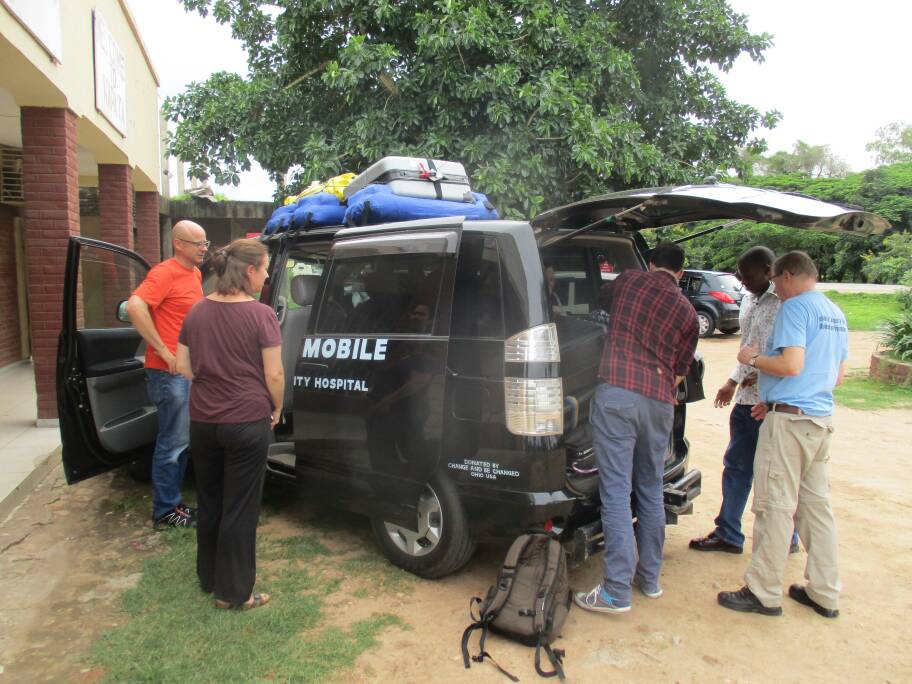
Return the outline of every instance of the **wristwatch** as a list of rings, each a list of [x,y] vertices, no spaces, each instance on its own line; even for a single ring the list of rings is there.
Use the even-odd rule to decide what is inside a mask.
[[[756,354],[750,358],[748,364],[752,367],[756,367],[756,362],[757,358],[761,355],[757,354]]]

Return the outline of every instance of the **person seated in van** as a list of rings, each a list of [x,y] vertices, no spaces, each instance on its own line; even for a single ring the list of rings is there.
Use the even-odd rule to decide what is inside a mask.
[[[347,267],[343,264],[339,264],[336,268],[338,272],[334,274],[331,283],[337,283],[332,291],[328,293],[324,300],[323,306],[326,310],[321,316],[321,330],[329,332],[345,332],[348,319],[354,309],[353,296],[345,294],[345,284],[350,278],[346,277]]]
[[[348,332],[360,333],[369,332],[383,332],[392,331],[401,315],[403,304],[403,296],[398,275],[387,268],[366,273],[363,280],[364,288],[367,299],[356,307],[349,318]]]
[[[597,308],[582,316],[582,318],[602,325],[606,332],[609,323],[613,294],[614,281],[610,280],[602,285],[599,290],[598,297],[598,304]]]
[[[548,288],[549,300],[553,315],[564,315],[563,305],[556,290],[556,276],[553,264],[548,258],[543,260],[544,273]]]

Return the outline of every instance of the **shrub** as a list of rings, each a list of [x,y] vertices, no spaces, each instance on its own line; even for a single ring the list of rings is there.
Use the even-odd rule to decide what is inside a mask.
[[[912,312],[906,311],[899,318],[890,320],[884,325],[881,341],[891,355],[903,361],[912,361]]]
[[[904,275],[901,281],[901,284],[906,286],[906,288],[898,294],[898,300],[903,308],[908,311],[912,311],[912,271]]]

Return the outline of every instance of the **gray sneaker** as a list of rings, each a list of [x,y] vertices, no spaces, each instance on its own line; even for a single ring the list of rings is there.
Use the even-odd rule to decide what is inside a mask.
[[[634,577],[633,585],[637,587],[642,594],[647,597],[653,599],[659,599],[663,594],[663,590],[657,585],[650,587],[638,577]]]
[[[575,592],[573,598],[574,601],[579,607],[589,611],[601,613],[621,613],[628,612],[631,607],[629,602],[625,603],[618,600],[608,594],[600,584],[588,592]]]

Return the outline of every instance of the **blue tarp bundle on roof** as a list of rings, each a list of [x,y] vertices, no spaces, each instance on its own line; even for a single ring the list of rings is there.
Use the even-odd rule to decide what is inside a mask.
[[[336,195],[324,192],[306,196],[291,204],[280,207],[274,211],[263,232],[267,235],[288,230],[325,226],[339,225],[343,224],[346,207],[342,205]]]
[[[394,194],[388,186],[380,184],[370,184],[350,197],[347,202],[348,207],[345,213],[345,224],[356,226],[401,221],[452,216],[463,216],[468,220],[493,220],[498,218],[497,211],[483,193],[472,193],[475,202],[460,202],[432,199],[408,197]]]

